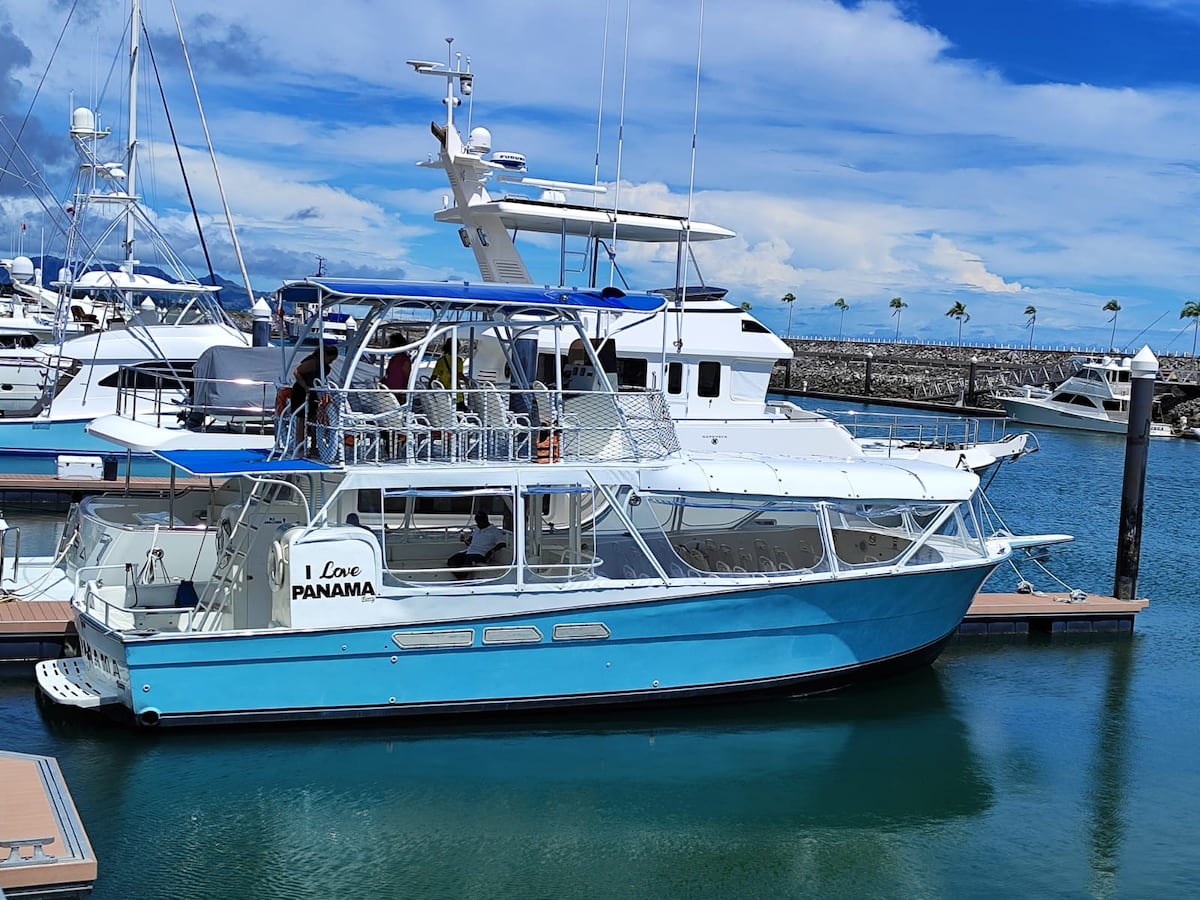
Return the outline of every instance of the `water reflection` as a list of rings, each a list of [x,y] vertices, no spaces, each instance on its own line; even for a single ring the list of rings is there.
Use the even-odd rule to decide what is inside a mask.
[[[886,834],[980,814],[992,804],[992,789],[935,672],[927,670],[895,683],[804,701],[546,720],[413,727],[410,723],[137,734],[71,719],[43,720],[60,758],[68,758],[76,797],[102,859],[127,861],[130,846],[155,846],[149,865],[107,870],[95,897],[128,895],[145,876],[170,884],[183,872],[199,895],[390,895],[401,880],[416,894],[561,895],[581,880],[603,878],[614,896],[660,896],[663,883],[718,885],[748,868],[778,890],[791,890],[802,871],[811,880],[812,855],[853,852],[835,864],[839,879],[851,871],[896,865]],[[492,881],[469,882],[486,871]]]

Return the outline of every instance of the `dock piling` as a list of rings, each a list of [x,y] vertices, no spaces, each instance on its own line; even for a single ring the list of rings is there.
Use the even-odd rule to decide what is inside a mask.
[[[1158,360],[1147,345],[1134,356],[1131,365],[1131,391],[1128,420],[1116,565],[1113,594],[1118,599],[1128,601],[1136,599],[1137,576],[1139,568],[1145,482],[1147,464],[1154,384],[1159,368]]]

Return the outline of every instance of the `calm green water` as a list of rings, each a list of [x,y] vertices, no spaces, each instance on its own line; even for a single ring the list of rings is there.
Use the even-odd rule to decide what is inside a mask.
[[[42,715],[27,667],[0,668],[0,746],[58,757],[100,859],[95,898],[263,897],[715,898],[848,897],[1186,897],[1200,894],[1200,677],[1200,605],[1197,601],[1194,474],[1200,466],[1200,442],[1154,442],[1151,454],[1139,592],[1152,600],[1132,636],[961,639],[932,668],[892,682],[814,699],[648,713],[415,727],[402,723],[147,734]],[[1043,431],[1040,452],[1005,471],[989,492],[1013,530],[1074,531],[1081,540],[1055,557],[1051,567],[1068,583],[1098,593],[1111,592],[1123,440]]]

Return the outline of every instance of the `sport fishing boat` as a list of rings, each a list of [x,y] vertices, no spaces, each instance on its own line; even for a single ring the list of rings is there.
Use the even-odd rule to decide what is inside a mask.
[[[661,290],[669,301],[657,314],[634,316],[604,310],[584,313],[589,335],[609,373],[624,390],[663,390],[684,448],[840,458],[865,454],[875,457],[918,459],[981,470],[1037,450],[1037,442],[1028,432],[1008,432],[999,418],[986,423],[967,417],[908,415],[854,420],[852,430],[832,417],[768,395],[776,364],[789,365],[794,350],[740,305],[728,301],[726,290],[700,282]],[[456,126],[455,109],[475,102],[475,73],[450,63],[409,60],[416,73],[445,80],[445,121],[430,123],[439,153],[417,164],[445,172],[454,201],[435,213],[434,220],[457,226],[460,242],[471,251],[484,282],[527,284],[535,281],[515,241],[523,232],[559,237],[556,283],[564,283],[571,271],[587,273],[594,287],[602,259],[624,283],[615,252],[619,242],[666,245],[674,254],[676,273],[699,270],[692,245],[735,237],[731,230],[683,216],[604,207],[607,186],[531,177],[523,153],[493,150],[492,133],[484,126],[473,127],[465,141]],[[554,347],[548,334],[541,337],[538,349],[542,374],[563,363],[589,379],[579,346]],[[659,382],[657,362],[665,350],[668,360],[665,380]]]
[[[1036,425],[1119,434],[1125,434],[1128,429],[1129,408],[1132,392],[1132,364],[1129,358],[1116,359],[1107,356],[1081,359],[1077,372],[1052,389],[1027,385],[997,393],[994,397],[1004,408],[1007,415],[1016,421]],[[1178,437],[1169,424],[1162,422],[1151,422],[1150,437]]]
[[[117,454],[114,446],[86,433],[86,425],[99,416],[115,413],[121,371],[138,390],[126,395],[137,407],[130,413],[156,423],[176,416],[189,391],[192,365],[211,346],[249,347],[250,340],[220,307],[217,287],[200,283],[162,236],[139,199],[136,177],[138,142],[136,133],[139,44],[142,25],[139,2],[133,2],[129,20],[128,136],[121,161],[108,160],[104,148],[111,133],[90,108],[80,107],[71,113],[70,136],[80,162],[72,198],[62,215],[67,219],[65,265],[52,285],[57,297],[53,338],[0,351],[0,471],[25,474],[72,474],[75,468],[90,474],[165,474],[163,463],[143,454]],[[22,278],[13,287],[49,304],[49,292]],[[141,243],[159,264],[158,274],[143,271],[135,250]],[[25,265],[13,267],[24,276]]]
[[[667,301],[661,295],[587,289],[310,279],[283,285],[284,299],[355,304],[369,311],[340,360],[293,411],[285,404],[270,450],[207,446],[204,433],[180,447],[179,432],[165,429],[158,456],[176,469],[220,486],[158,502],[98,498],[81,507],[61,555],[73,556],[73,604],[81,656],[38,664],[38,688],[54,704],[102,711],[147,726],[315,718],[508,712],[541,708],[667,702],[755,692],[824,690],[932,660],[956,628],[983,580],[1016,548],[1043,540],[987,533],[977,475],[965,470],[916,462],[683,453],[662,391],[617,391],[586,336],[584,313],[658,314]],[[578,338],[595,375],[587,389],[536,379],[535,331],[558,330],[567,346]],[[431,357],[439,350],[450,355],[449,384],[432,381],[415,365],[403,390],[383,389],[377,380],[394,353]],[[470,523],[497,530],[486,554],[465,555],[460,532]],[[500,351],[489,370],[477,348],[472,371],[459,378],[454,358],[486,341]],[[145,424],[127,421],[134,441],[146,446]],[[120,422],[109,419],[104,428],[119,441]]]

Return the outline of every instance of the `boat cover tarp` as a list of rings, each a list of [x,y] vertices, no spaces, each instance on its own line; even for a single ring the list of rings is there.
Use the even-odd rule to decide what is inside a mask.
[[[239,475],[274,475],[309,472],[330,471],[330,467],[314,460],[306,459],[269,459],[270,451],[266,449],[214,449],[210,450],[174,450],[157,452],[153,455],[192,475],[203,477],[229,477]]]
[[[262,418],[263,414],[273,412],[277,384],[284,383],[284,356],[279,347],[242,347],[214,346],[204,351],[198,358],[194,366],[195,387],[187,423],[189,427],[199,427],[209,415],[223,419],[242,417]]]
[[[581,288],[465,282],[415,282],[344,279],[310,278],[305,280],[285,283],[278,294],[286,302],[313,302],[334,301],[345,302],[354,298],[424,302],[503,307],[581,308],[619,311],[652,312],[662,309],[667,301],[662,295],[642,292],[627,293],[614,288]]]

